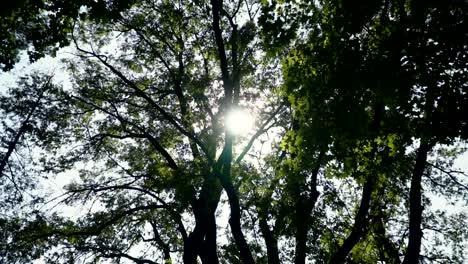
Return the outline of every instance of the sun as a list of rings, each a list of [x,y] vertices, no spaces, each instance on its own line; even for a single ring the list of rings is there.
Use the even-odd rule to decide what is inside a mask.
[[[243,135],[248,133],[252,129],[254,122],[254,117],[246,111],[241,109],[236,109],[229,111],[226,116],[225,124],[227,131],[228,131],[235,135]]]

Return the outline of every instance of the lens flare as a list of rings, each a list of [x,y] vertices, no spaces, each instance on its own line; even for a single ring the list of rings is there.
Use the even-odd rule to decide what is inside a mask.
[[[252,129],[254,122],[254,117],[246,111],[244,110],[238,109],[234,109],[229,112],[226,117],[225,124],[227,130],[236,135],[242,135],[246,134]]]

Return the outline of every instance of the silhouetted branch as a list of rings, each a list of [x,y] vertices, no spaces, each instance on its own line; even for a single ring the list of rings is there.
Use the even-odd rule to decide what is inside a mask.
[[[0,179],[3,175],[3,172],[6,166],[11,155],[17,146],[17,145],[19,141],[26,131],[27,127],[28,124],[32,116],[36,110],[40,103],[46,90],[47,90],[49,85],[52,78],[52,76],[49,76],[47,80],[42,86],[40,89],[40,92],[36,100],[28,113],[28,114],[21,124],[20,128],[19,129],[16,133],[14,138],[10,143],[9,141],[7,151],[5,154],[2,158],[0,162]]]
[[[244,157],[248,152],[257,138],[270,129],[274,124],[274,122],[272,125],[268,126],[268,125],[276,116],[282,109],[285,105],[280,105],[270,116],[260,127],[254,135],[252,136],[247,145],[239,155],[236,160],[235,163],[240,163]]]
[[[133,89],[136,93],[136,95],[144,99],[160,113],[164,118],[167,121],[171,124],[180,132],[187,137],[192,140],[202,149],[206,156],[209,162],[211,163],[209,159],[208,151],[206,147],[202,142],[191,133],[186,130],[178,123],[174,117],[173,117],[161,107],[149,96],[142,90],[132,81],[126,77],[118,70],[107,62],[107,60],[101,55],[97,54],[93,51],[88,51],[83,49],[79,47],[75,40],[74,40],[77,49],[82,52],[90,55],[97,59],[126,84]]]
[[[467,190],[468,190],[468,186],[458,181],[454,175],[452,174],[454,173],[461,174],[466,176],[466,174],[464,172],[455,170],[451,170],[449,171],[442,168],[441,167],[431,163],[427,162],[427,164],[433,167],[447,175],[450,179],[458,185]]]

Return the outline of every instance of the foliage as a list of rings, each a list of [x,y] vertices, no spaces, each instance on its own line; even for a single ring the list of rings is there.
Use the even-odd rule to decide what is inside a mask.
[[[155,1],[49,1],[25,1],[3,13],[6,28],[0,31],[7,41],[2,47],[2,69],[10,70],[20,50],[28,50],[32,61],[71,43],[77,54],[64,62],[73,86],[60,88],[51,77],[35,74],[25,78],[0,99],[2,126],[1,206],[8,212],[0,217],[0,261],[11,263],[29,262],[40,258],[48,263],[330,263],[412,263],[432,261],[463,263],[466,252],[467,230],[463,212],[433,209],[438,194],[457,206],[466,206],[467,174],[454,167],[455,160],[463,154],[467,135],[467,41],[465,5],[455,1],[442,5],[434,1],[360,1],[352,4],[342,1]],[[239,107],[256,115],[256,129],[246,135],[235,135],[224,127],[228,112]],[[34,191],[25,199],[19,199],[35,188],[40,189],[55,180],[66,181],[65,193],[58,197]],[[65,213],[73,207],[77,214]]]
[[[70,44],[70,38],[76,19],[81,18],[89,18],[96,21],[102,21],[116,18],[120,16],[120,12],[128,8],[133,2],[132,0],[116,1],[110,1],[100,0],[96,1],[84,0],[73,1],[61,0],[57,1],[45,0],[22,0],[5,4],[0,14],[0,39],[2,39],[2,44],[0,47],[0,68],[4,71],[10,71],[19,60],[19,55],[21,51],[26,51],[29,58],[30,62],[34,62],[46,55],[55,55],[58,49],[62,48]]]

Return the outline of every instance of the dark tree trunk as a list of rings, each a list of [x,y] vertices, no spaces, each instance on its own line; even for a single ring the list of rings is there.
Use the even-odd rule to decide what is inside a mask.
[[[190,234],[187,239],[184,243],[184,252],[183,259],[184,263],[189,264],[196,264],[198,255],[201,258],[203,263],[210,264],[215,263],[219,263],[218,256],[217,258],[216,229],[215,217],[213,213],[211,216],[207,215],[197,217],[196,221],[196,225],[194,229]]]
[[[261,233],[264,238],[267,249],[267,254],[268,264],[280,264],[279,260],[278,243],[276,238],[273,233],[270,229],[267,222],[267,215],[266,210],[260,209],[263,211],[259,213],[259,224]]]
[[[235,189],[233,184],[231,178],[224,173],[221,177],[221,182],[223,187],[227,194],[230,207],[230,215],[229,222],[231,229],[231,231],[240,254],[241,259],[244,264],[254,264],[255,262],[251,253],[248,245],[244,235],[241,229],[241,223],[240,221],[241,217],[239,200],[236,189]]]
[[[369,225],[368,217],[368,213],[370,206],[371,196],[373,188],[373,179],[371,178],[364,184],[361,201],[358,212],[355,218],[355,222],[351,232],[349,236],[345,240],[338,250],[331,258],[329,262],[331,264],[345,263],[347,257],[351,251],[361,238],[365,236],[368,230],[367,226]]]
[[[239,251],[241,260],[245,264],[254,264],[255,262],[251,253],[251,252],[241,228],[241,214],[239,198],[237,192],[236,188],[234,186],[231,175],[232,151],[233,139],[235,138],[229,133],[231,132],[226,131],[226,139],[225,146],[220,158],[220,161],[222,165],[222,170],[219,174],[219,179],[224,190],[225,190],[228,197],[228,201],[230,206],[230,215],[229,222],[232,234],[234,238],[235,243]]]
[[[214,174],[210,174],[205,180],[199,198],[192,201],[192,206],[195,217],[195,225],[194,229],[190,234],[184,243],[184,253],[183,257],[184,263],[193,264],[197,263],[197,257],[200,256],[204,263],[220,263],[217,256],[216,233],[216,228],[215,213],[220,197],[222,189]]]
[[[428,143],[422,142],[418,150],[411,181],[410,194],[409,233],[409,237],[408,244],[404,259],[403,264],[415,264],[419,262],[419,257],[422,237],[423,233],[421,228],[423,207],[422,204],[422,188],[421,183],[427,159],[428,152],[430,151],[431,147]]]
[[[304,197],[298,194],[298,201],[296,204],[295,219],[296,223],[296,243],[295,264],[305,264],[307,252],[307,244],[308,232],[310,228],[310,216],[318,198],[319,194],[317,190],[317,179],[320,168],[325,155],[325,151],[323,148],[320,153],[317,159],[316,165],[313,171],[310,186],[310,194],[308,197]]]
[[[295,218],[296,232],[295,237],[296,241],[295,254],[295,259],[294,264],[305,264],[306,255],[307,251],[307,237],[309,222],[309,218],[310,210],[307,204],[307,199],[299,195],[297,203],[296,201]]]
[[[184,249],[183,260],[185,264],[196,264],[197,262],[197,258],[199,249],[199,245],[203,244],[203,239],[205,231],[204,229],[205,229],[200,222],[198,220],[194,229],[190,234],[187,239],[188,240],[184,242]]]
[[[266,195],[260,198],[256,198],[256,204],[258,216],[260,230],[265,242],[267,250],[267,256],[268,264],[280,264],[279,258],[278,243],[277,239],[275,235],[275,227],[277,223],[278,225],[278,220],[271,230],[268,224],[268,214],[269,214],[273,191],[278,183],[278,178],[275,178],[270,184]],[[285,156],[283,154],[280,159]]]
[[[207,217],[207,222],[205,239],[201,251],[200,255],[203,263],[206,264],[219,263],[218,256],[217,257],[216,229],[216,220],[214,212]]]
[[[232,29],[231,42],[231,48],[232,70],[231,75],[229,72],[228,59],[226,55],[226,49],[224,43],[222,31],[220,26],[221,16],[223,12],[223,0],[211,0],[212,25],[220,66],[224,90],[224,102],[223,109],[228,112],[232,107],[237,105],[239,99],[240,85],[240,76],[238,71],[237,34],[237,27],[232,20],[232,18],[227,17],[230,21]],[[239,198],[236,189],[233,184],[231,176],[232,148],[234,137],[230,132],[225,130],[225,142],[223,151],[220,157],[220,162],[214,166],[222,165],[218,168],[214,168],[215,172],[217,173],[223,188],[227,194],[230,207],[230,217],[229,222],[236,245],[239,251],[242,262],[246,264],[253,264],[254,260],[244,235],[241,229],[241,215]]]

